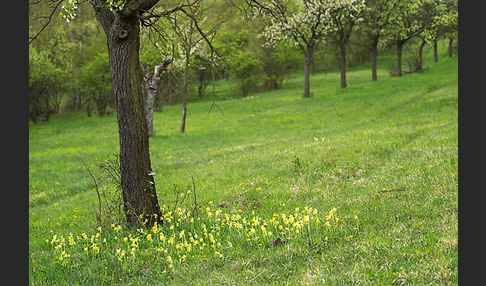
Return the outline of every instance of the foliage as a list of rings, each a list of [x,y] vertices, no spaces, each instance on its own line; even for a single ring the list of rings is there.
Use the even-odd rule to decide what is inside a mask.
[[[282,44],[278,44],[271,47],[259,47],[262,51],[259,58],[263,64],[263,70],[265,73],[265,86],[266,90],[273,90],[282,88],[286,76],[298,70],[299,64],[302,60],[298,52],[292,47]]]
[[[263,83],[263,63],[252,53],[238,51],[227,59],[231,68],[230,72],[233,78],[237,79],[239,81],[243,97],[247,97],[251,91],[253,91],[259,84]]]
[[[436,5],[435,0],[407,0],[405,1],[399,1],[390,18],[390,27],[385,34],[386,39],[394,43],[403,43],[418,35],[428,27],[435,12]]]
[[[110,66],[107,52],[102,52],[93,58],[93,60],[83,67],[80,71],[80,83],[83,87],[81,92],[84,96],[86,105],[89,117],[91,113],[91,106],[92,102],[96,105],[96,109],[99,116],[105,115],[108,106],[114,106],[114,99],[111,78]]]
[[[457,1],[443,0],[438,2],[438,7],[436,7],[437,12],[433,18],[431,25],[424,30],[422,34],[427,41],[432,42],[437,41],[438,38],[443,35],[448,38],[453,39],[457,38],[458,26],[458,18]]]
[[[48,51],[42,51],[38,53],[33,47],[29,51],[29,117],[33,122],[44,121],[48,121],[51,114],[55,111],[54,106],[60,104],[55,101],[57,101],[60,90],[59,80],[66,78],[62,70],[54,65],[49,58],[50,55]]]

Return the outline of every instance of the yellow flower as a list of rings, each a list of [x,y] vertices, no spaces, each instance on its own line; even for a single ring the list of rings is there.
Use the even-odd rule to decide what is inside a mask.
[[[159,240],[164,241],[166,240],[166,235],[165,237],[164,233],[161,232],[159,235]]]
[[[173,244],[174,242],[174,240],[175,238],[173,234],[168,241],[169,244]]]
[[[151,230],[155,235],[159,230],[157,223],[156,221],[151,229]]]
[[[152,241],[152,237],[150,236],[153,234],[150,233],[146,235],[146,237],[148,241]]]

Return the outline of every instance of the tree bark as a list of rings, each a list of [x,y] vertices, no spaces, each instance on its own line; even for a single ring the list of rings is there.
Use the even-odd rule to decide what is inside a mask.
[[[340,45],[340,65],[341,83],[341,87],[342,89],[346,88],[347,84],[346,83],[346,49],[345,44],[343,41]]]
[[[155,222],[162,223],[162,216],[157,198],[154,181],[154,175],[151,167],[148,136],[143,99],[139,59],[140,34],[139,11],[134,5],[141,5],[147,3],[131,2],[123,11],[114,13],[104,6],[102,1],[92,1],[96,17],[104,29],[107,39],[109,58],[119,133],[121,182],[125,213],[128,225],[139,226],[141,222],[146,222],[146,226],[152,226]]]

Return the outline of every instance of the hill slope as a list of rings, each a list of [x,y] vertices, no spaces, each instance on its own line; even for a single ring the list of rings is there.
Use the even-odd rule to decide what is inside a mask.
[[[52,284],[57,282],[104,281],[142,284],[154,282],[180,284],[188,283],[205,284],[215,283],[244,284],[251,282],[262,284],[319,284],[323,281],[331,284],[390,283],[443,284],[457,283],[457,160],[458,156],[457,59],[444,58],[428,67],[423,73],[407,75],[401,78],[388,78],[384,75],[376,82],[370,82],[369,69],[357,68],[348,72],[349,87],[344,90],[339,89],[338,73],[318,74],[311,77],[312,98],[301,99],[301,78],[291,79],[283,90],[256,94],[249,98],[217,102],[225,116],[214,107],[209,114],[210,102],[189,103],[186,134],[179,134],[180,106],[165,106],[163,113],[154,113],[154,129],[157,135],[150,138],[152,163],[160,202],[169,206],[174,205],[174,188],[184,192],[192,183],[190,172],[194,175],[198,202],[202,205],[219,204],[224,212],[256,215],[269,218],[276,213],[290,212],[306,206],[325,212],[334,207],[341,221],[349,222],[330,243],[317,233],[312,234],[311,247],[290,242],[285,248],[260,250],[243,246],[225,256],[224,260],[207,260],[204,265],[185,263],[168,275],[157,272],[157,263],[125,269],[123,273],[110,272],[108,279],[104,266],[109,260],[101,260],[65,273],[53,260],[54,255],[45,241],[51,239],[53,234],[64,235],[94,231],[93,206],[97,201],[92,182],[78,156],[89,162],[105,160],[118,152],[116,116],[87,118],[81,114],[54,117],[49,124],[31,124],[29,131],[29,269],[31,282]],[[192,202],[187,201],[183,204],[190,209]]]

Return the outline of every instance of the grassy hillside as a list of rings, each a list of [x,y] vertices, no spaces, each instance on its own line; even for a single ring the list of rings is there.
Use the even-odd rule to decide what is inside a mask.
[[[307,285],[380,284],[457,284],[457,161],[458,155],[457,58],[442,58],[435,64],[427,56],[425,72],[389,79],[385,57],[381,63],[378,82],[372,82],[368,65],[348,71],[348,88],[339,90],[339,73],[317,74],[311,76],[312,99],[301,98],[303,80],[299,75],[290,78],[282,90],[253,94],[250,98],[216,101],[224,115],[209,102],[190,102],[185,134],[178,134],[181,106],[165,106],[163,112],[154,114],[154,129],[157,135],[150,138],[151,157],[159,200],[169,214],[175,204],[174,189],[182,194],[193,189],[192,174],[200,208],[194,222],[179,212],[179,223],[173,222],[153,231],[154,240],[145,232],[112,226],[99,230],[92,211],[98,203],[94,185],[80,158],[85,159],[97,173],[96,164],[119,152],[116,116],[86,118],[85,114],[75,113],[56,116],[47,124],[30,124],[29,129],[29,273],[31,284],[167,284],[180,285],[191,284],[303,284]],[[188,233],[202,235],[202,224],[214,226],[210,231],[221,245],[206,249],[188,251],[164,244],[158,237],[159,233],[174,234],[176,241],[184,242]],[[124,248],[122,237],[139,237],[136,254],[130,255],[128,241],[125,258],[117,259]],[[225,214],[246,218],[245,231],[233,230],[224,218]],[[284,224],[291,214],[295,221],[286,232],[273,225],[272,216]],[[194,192],[189,192],[179,211],[194,209]],[[219,82],[221,96],[237,91],[227,83]],[[99,241],[84,241],[82,233],[95,236]],[[274,246],[270,243],[279,236],[286,244]],[[168,252],[156,252],[155,241]],[[70,254],[61,260],[62,250]],[[175,262],[167,262],[169,253]],[[60,236],[67,241],[61,245]]]

